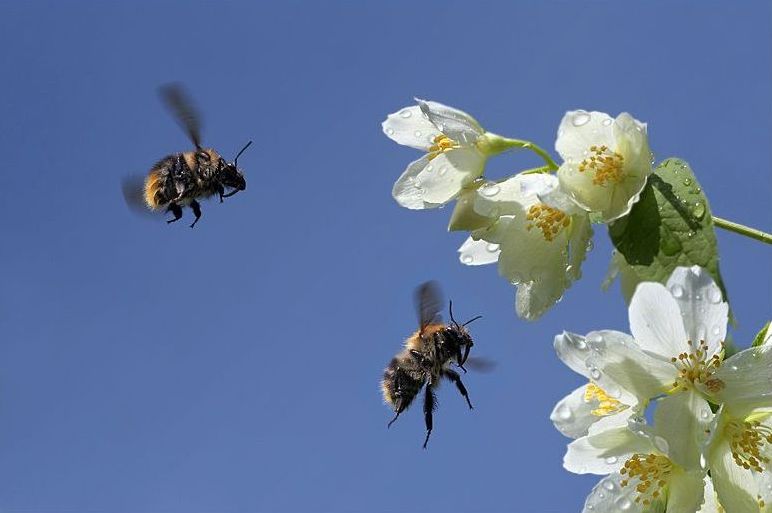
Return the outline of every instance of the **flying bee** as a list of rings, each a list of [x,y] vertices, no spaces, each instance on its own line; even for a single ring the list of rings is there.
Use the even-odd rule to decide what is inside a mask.
[[[159,211],[171,212],[175,217],[166,222],[173,223],[182,217],[182,208],[189,205],[196,218],[190,226],[194,227],[201,216],[201,208],[198,200],[218,195],[221,203],[226,198],[246,189],[246,182],[243,173],[238,169],[237,162],[242,153],[252,144],[251,140],[239,151],[232,163],[228,163],[215,149],[202,147],[200,133],[200,117],[182,87],[176,84],[170,84],[159,89],[162,99],[195,146],[195,150],[168,155],[155,164],[141,183],[133,179],[124,180],[123,187],[124,195],[130,206]]]
[[[458,373],[450,367],[454,364],[466,373],[465,365],[474,342],[465,326],[482,316],[477,316],[462,324],[456,323],[452,311],[452,302],[449,303],[450,324],[443,324],[440,313],[443,306],[443,299],[438,285],[434,282],[426,282],[418,287],[415,294],[415,299],[419,321],[419,329],[406,340],[404,349],[393,358],[385,370],[381,384],[384,401],[393,408],[395,415],[388,424],[389,428],[425,387],[423,408],[426,428],[426,437],[422,448],[426,448],[433,426],[433,412],[436,406],[435,390],[443,378],[452,381],[466,401],[469,408],[473,409],[468,393]]]

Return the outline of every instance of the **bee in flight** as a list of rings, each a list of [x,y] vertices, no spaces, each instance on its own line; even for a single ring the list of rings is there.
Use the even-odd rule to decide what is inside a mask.
[[[440,312],[443,306],[443,299],[438,285],[434,282],[426,282],[417,288],[415,298],[420,328],[406,340],[404,349],[392,359],[384,372],[381,387],[385,402],[393,408],[395,416],[388,424],[389,428],[407,408],[425,386],[423,407],[426,427],[426,437],[422,448],[426,449],[433,425],[433,413],[436,403],[435,390],[443,378],[452,381],[471,409],[473,409],[468,393],[458,373],[451,368],[452,363],[465,372],[464,367],[473,343],[471,336],[465,326],[482,316],[477,316],[463,324],[456,323],[452,311],[452,301],[449,305],[450,324],[443,324]]]
[[[124,179],[123,188],[124,195],[130,206],[145,210],[170,212],[175,216],[166,223],[173,223],[182,217],[182,208],[188,205],[196,216],[190,228],[195,226],[201,216],[201,208],[198,200],[218,195],[221,203],[227,198],[246,188],[245,178],[237,166],[238,157],[253,143],[249,141],[236,156],[233,163],[228,163],[215,149],[202,147],[200,133],[200,118],[192,103],[180,85],[172,84],[159,89],[162,99],[173,115],[184,129],[196,150],[169,155],[158,161],[140,183],[137,179]]]

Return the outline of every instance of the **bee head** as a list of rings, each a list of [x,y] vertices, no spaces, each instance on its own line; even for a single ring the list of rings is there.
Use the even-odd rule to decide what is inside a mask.
[[[246,181],[244,175],[239,169],[237,163],[238,159],[241,155],[252,143],[250,140],[238,153],[235,158],[233,163],[225,163],[221,168],[219,175],[219,179],[223,186],[232,188],[234,190],[226,196],[230,196],[236,192],[241,191],[246,189]]]
[[[470,323],[482,317],[481,315],[476,316],[460,325],[454,318],[452,310],[452,301],[449,302],[449,312],[452,324],[451,325],[451,329],[458,345],[457,353],[455,358],[459,366],[463,369],[464,364],[468,358],[471,348],[474,344],[471,336],[466,327]]]

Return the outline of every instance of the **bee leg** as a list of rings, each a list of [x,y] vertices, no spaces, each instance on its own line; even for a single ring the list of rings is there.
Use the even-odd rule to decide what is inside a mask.
[[[167,209],[167,211],[173,213],[175,217],[171,220],[167,220],[167,224],[172,223],[179,220],[182,216],[182,208],[178,205],[174,203],[171,203]]]
[[[194,221],[190,226],[192,229],[196,224],[201,216],[201,212],[200,205],[196,200],[192,200],[190,204],[191,209],[192,209],[195,216],[195,220]]]
[[[217,191],[219,196],[220,202],[221,203],[225,202],[224,201],[224,187],[221,185],[217,185]]]
[[[433,384],[427,384],[426,389],[424,403],[424,409],[426,429],[426,437],[423,446],[425,450],[433,427],[433,410],[434,412],[436,398],[433,391]]]
[[[443,375],[449,379],[454,382],[460,393],[465,399],[470,409],[474,409],[470,401],[469,396],[467,390],[462,382],[459,374],[452,370],[448,369],[443,371]]]

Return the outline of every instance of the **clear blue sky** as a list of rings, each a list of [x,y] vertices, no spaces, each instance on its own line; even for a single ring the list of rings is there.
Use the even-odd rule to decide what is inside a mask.
[[[560,467],[566,441],[547,419],[554,402],[581,383],[552,353],[552,336],[562,330],[627,329],[627,312],[618,289],[599,291],[611,249],[601,226],[581,280],[548,315],[531,325],[514,317],[513,292],[491,268],[464,268],[454,252],[465,236],[444,232],[450,211],[413,212],[399,208],[390,196],[391,185],[416,152],[396,145],[381,133],[380,121],[418,95],[472,112],[492,132],[531,139],[551,149],[563,111],[578,108],[630,113],[649,123],[650,143],[659,160],[676,154],[692,163],[717,215],[770,229],[772,110],[772,8],[769,2],[474,2],[431,3],[283,2],[94,3],[90,2],[3,2],[0,8],[0,147],[3,157],[0,223],[0,511],[150,512],[576,511],[597,478],[571,476]],[[422,451],[423,421],[420,408],[412,408],[387,432],[391,414],[378,395],[380,372],[415,325],[411,290],[429,277],[441,281],[461,317],[486,316],[473,325],[476,353],[499,361],[495,373],[465,377],[476,410],[470,413],[452,387],[442,387],[429,451]],[[164,154],[189,149],[189,143],[158,101],[156,87],[172,79],[186,83],[205,117],[204,141],[230,157],[250,138],[256,142],[243,158],[248,188],[222,205],[208,201],[197,229],[148,221],[130,214],[120,195],[121,176],[146,170]],[[770,248],[724,231],[719,236],[722,269],[739,322],[734,338],[744,346],[772,310]],[[530,154],[497,157],[490,170],[494,177],[539,163]]]

